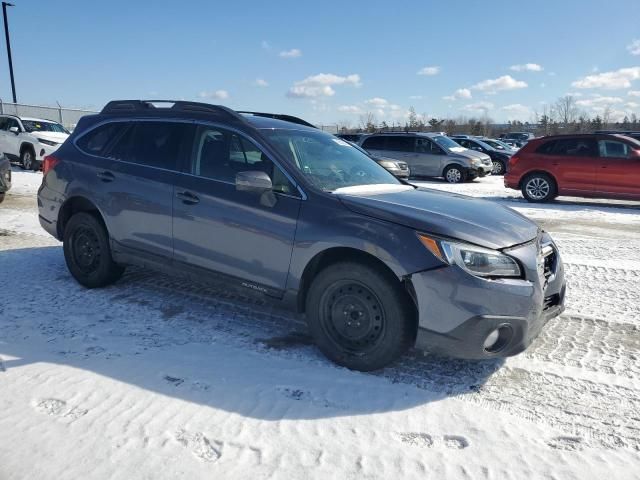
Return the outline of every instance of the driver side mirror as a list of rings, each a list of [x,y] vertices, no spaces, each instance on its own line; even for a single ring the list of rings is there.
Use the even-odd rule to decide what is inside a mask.
[[[15,126],[9,128],[9,131],[17,135],[19,134],[19,128]]]
[[[236,190],[248,192],[257,194],[261,194],[267,191],[271,191],[273,187],[271,179],[265,172],[259,171],[245,171],[236,173],[235,182]]]

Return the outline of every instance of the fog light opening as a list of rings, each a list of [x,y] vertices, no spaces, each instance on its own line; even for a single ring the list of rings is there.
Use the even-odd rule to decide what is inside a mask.
[[[508,325],[501,325],[489,333],[485,339],[483,345],[484,350],[489,353],[497,353],[504,349],[509,343],[513,335],[511,327]]]

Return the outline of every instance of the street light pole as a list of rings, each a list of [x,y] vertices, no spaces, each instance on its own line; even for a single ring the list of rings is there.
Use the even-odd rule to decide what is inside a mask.
[[[5,32],[7,51],[11,82],[13,98],[13,102],[17,104],[17,101],[15,85],[13,69],[11,50],[9,32],[7,14],[6,8],[14,6],[15,5],[4,1],[2,3],[4,26]]]

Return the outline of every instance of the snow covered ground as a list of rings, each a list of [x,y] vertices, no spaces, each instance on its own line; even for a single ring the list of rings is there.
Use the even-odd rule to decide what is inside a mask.
[[[0,209],[0,479],[265,478],[305,479],[352,478],[543,479],[640,478],[640,203],[566,199],[544,206],[532,206],[501,186],[502,178],[486,178],[464,186],[424,181],[424,185],[497,200],[541,222],[558,240],[570,281],[566,314],[550,322],[529,351],[504,361],[478,363],[431,357],[413,351],[397,364],[376,374],[355,373],[329,363],[314,349],[301,319],[246,291],[227,291],[223,286],[190,283],[134,268],[119,283],[106,289],[87,291],[67,274],[60,245],[38,227],[35,194],[41,174],[15,170],[14,187]]]

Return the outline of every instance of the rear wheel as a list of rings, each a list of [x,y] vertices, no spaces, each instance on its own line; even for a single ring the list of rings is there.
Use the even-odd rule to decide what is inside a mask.
[[[466,181],[467,177],[466,173],[462,167],[455,165],[451,165],[446,167],[443,173],[445,180],[450,183],[462,183]]]
[[[88,288],[94,288],[106,286],[118,280],[124,272],[124,268],[113,261],[110,249],[108,233],[100,220],[90,213],[83,212],[74,215],[68,222],[64,231],[63,249],[67,266],[70,272],[79,283]]]
[[[493,160],[492,175],[503,175],[505,172],[506,168],[504,162],[499,160]]]
[[[521,190],[524,197],[528,202],[538,203],[547,202],[553,200],[557,195],[557,188],[555,182],[548,174],[542,173],[534,173],[527,176],[522,182]]]
[[[320,350],[330,359],[338,364],[354,370],[369,371],[382,368],[402,355],[410,346],[415,336],[414,315],[405,294],[398,283],[377,269],[359,263],[345,262],[332,265],[321,271],[314,280],[307,295],[306,311],[310,330]]]

